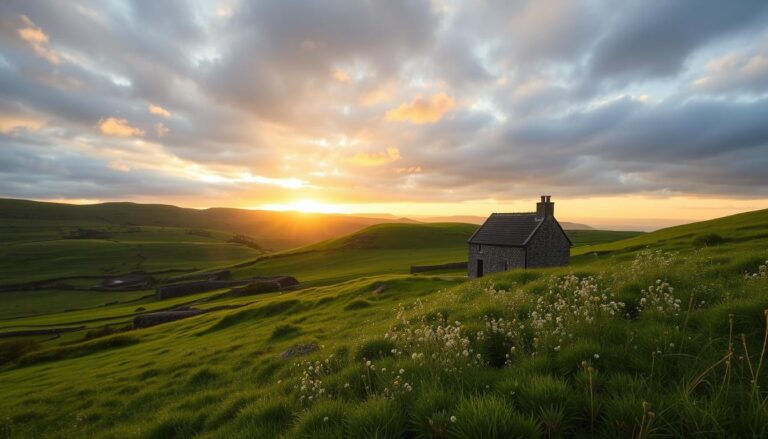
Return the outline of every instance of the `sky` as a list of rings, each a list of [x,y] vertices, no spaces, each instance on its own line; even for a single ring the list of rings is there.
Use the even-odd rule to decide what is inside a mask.
[[[558,218],[615,228],[652,228],[768,207],[768,5],[767,1],[657,0],[497,0],[259,0],[71,1],[5,0],[0,3],[0,197],[83,203],[126,200],[200,207],[220,206],[350,213],[391,213],[397,215],[482,215],[502,211],[530,211],[540,194],[552,195]]]

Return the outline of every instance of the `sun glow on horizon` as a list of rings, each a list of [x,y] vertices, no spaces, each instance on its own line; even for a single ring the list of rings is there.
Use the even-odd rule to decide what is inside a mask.
[[[290,203],[280,204],[264,204],[259,206],[258,209],[264,210],[279,211],[283,212],[288,211],[292,211],[306,213],[342,214],[349,213],[350,212],[338,205],[323,203],[312,200],[305,199],[303,200],[298,200]]]

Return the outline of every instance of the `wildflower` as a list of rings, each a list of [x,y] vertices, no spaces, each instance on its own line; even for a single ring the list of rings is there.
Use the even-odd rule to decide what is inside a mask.
[[[592,356],[596,359],[599,359],[600,357],[600,355],[596,353]]]
[[[399,371],[399,374],[403,374],[405,371],[405,370],[401,368]]]
[[[324,417],[323,421],[326,422],[328,422],[329,418],[327,415],[326,417]]]
[[[451,422],[454,423],[458,420],[457,419],[456,416],[451,416],[450,419]]]

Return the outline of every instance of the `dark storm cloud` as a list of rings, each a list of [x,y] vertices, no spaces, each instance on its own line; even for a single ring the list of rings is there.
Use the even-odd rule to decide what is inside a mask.
[[[716,0],[684,0],[676,1],[654,0],[636,0],[622,8],[620,13],[613,19],[591,55],[591,74],[601,78],[621,77],[636,80],[645,80],[655,77],[671,76],[679,72],[689,55],[709,42],[738,33],[747,33],[764,27],[768,3],[761,0],[747,0],[731,2]]]

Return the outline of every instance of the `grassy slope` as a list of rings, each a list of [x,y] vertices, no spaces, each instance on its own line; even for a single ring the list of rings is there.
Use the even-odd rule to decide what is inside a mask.
[[[102,225],[136,225],[221,230],[236,234],[245,234],[253,237],[264,248],[285,249],[307,244],[357,231],[369,225],[394,220],[365,218],[341,215],[307,214],[287,212],[256,211],[243,209],[215,208],[201,210],[165,205],[126,203],[106,203],[91,205],[73,205],[22,200],[0,199],[0,224],[15,220],[25,221],[29,220],[46,221],[55,226],[66,223],[73,225],[91,224]]]
[[[0,225],[0,233],[13,238],[0,243],[0,285],[6,285],[69,277],[100,276],[106,274],[122,274],[137,271],[155,272],[169,270],[193,270],[237,261],[264,253],[245,246],[227,242],[233,235],[213,231],[210,236],[189,235],[186,229],[166,227],[141,227],[139,232],[126,227],[87,225],[89,229],[108,231],[114,235],[107,239],[62,239],[74,226],[40,224],[29,219],[23,224],[4,222]]]
[[[286,252],[289,256],[264,260],[256,265],[236,271],[235,276],[284,273],[296,275],[305,286],[324,285],[361,277],[388,273],[403,274],[408,272],[410,265],[442,263],[460,261],[466,258],[465,241],[477,226],[471,224],[388,224],[376,225],[344,237]],[[122,323],[130,320],[135,308],[151,304],[150,309],[170,306],[169,301],[153,305],[151,299],[134,302],[153,291],[121,292],[98,292],[54,289],[50,290],[10,292],[0,296],[3,305],[0,311],[0,330],[21,329],[20,322],[30,325],[45,325],[49,327],[86,325],[91,330],[108,323]],[[93,252],[77,252],[70,264],[58,259],[57,271],[38,264],[27,264],[15,272],[19,280],[27,281],[62,272],[68,275],[100,274],[99,267],[119,267],[121,262],[126,266],[125,271],[129,271],[129,265],[137,261],[136,250],[129,245],[142,244],[147,258],[142,267],[169,268],[173,267],[190,268],[194,262],[199,267],[229,261],[238,256],[221,255],[220,241],[230,236],[215,231],[212,238],[190,235],[180,229],[143,227],[141,232],[117,233],[115,239],[120,243],[109,241],[106,245],[118,249],[128,249],[124,259],[109,259],[102,254],[94,265]],[[49,245],[46,257],[39,260],[39,264],[49,264],[55,254],[50,251],[63,243],[70,248],[104,246],[106,241],[57,241],[59,234],[39,235],[40,241],[23,244],[43,250]],[[66,282],[86,286],[94,284],[95,279],[74,279]],[[35,240],[29,235],[17,234],[17,240]],[[40,318],[18,320],[25,315],[41,315]],[[227,244],[223,248],[230,251],[240,247]],[[166,248],[168,252],[164,258],[156,257]],[[179,303],[191,300],[187,298],[172,302]],[[60,311],[78,309],[64,314]],[[447,274],[462,274],[458,270]],[[73,333],[67,340],[78,335]],[[41,228],[33,228],[39,233]]]
[[[254,437],[328,435],[399,437],[429,437],[430,430],[446,431],[449,437],[483,437],[492,428],[503,437],[546,433],[606,437],[698,435],[765,438],[768,428],[765,391],[752,391],[750,368],[757,368],[768,306],[768,279],[744,280],[744,272],[755,272],[768,257],[768,210],[674,228],[614,243],[580,249],[572,267],[508,272],[469,282],[449,278],[384,275],[290,293],[259,296],[248,307],[211,314],[83,344],[31,354],[22,365],[1,372],[0,434],[22,437],[59,436],[132,437]],[[596,276],[594,282],[607,296],[593,303],[625,302],[625,309],[613,316],[600,312],[592,323],[572,320],[573,313],[565,313],[564,334],[535,329],[537,322],[530,315],[538,297],[552,288],[549,278],[575,272],[580,276]],[[417,328],[421,325],[459,325],[468,345],[487,365],[514,346],[510,365],[500,368],[474,364],[440,337],[430,344],[391,342],[381,339],[389,328]],[[655,283],[660,278],[675,286],[673,296],[683,302],[681,311],[640,311],[641,290]],[[322,348],[308,359],[323,361],[321,368],[278,359],[276,354],[296,343],[316,341]],[[478,331],[494,334],[485,322],[493,316],[525,327],[488,338],[479,337]],[[692,239],[703,233],[720,233],[727,241],[716,247],[693,248]],[[302,372],[322,380],[323,393],[300,391]],[[722,360],[729,351],[729,314],[733,314],[733,359],[730,368]],[[757,383],[768,389],[768,375],[764,369]],[[376,370],[365,367],[362,356],[373,359]],[[404,321],[392,309],[404,303]],[[411,353],[427,352],[424,360],[411,360]],[[578,293],[572,285],[565,288],[566,298]],[[392,348],[404,351],[403,355],[390,355]],[[491,284],[503,292],[488,291]],[[392,371],[403,370],[400,380]]]
[[[566,230],[566,232],[573,243],[574,247],[578,247],[591,245],[595,245],[622,240],[641,235],[645,232],[626,231],[592,230]]]
[[[234,276],[250,276],[260,274],[275,274],[279,273],[293,275],[306,285],[328,284],[381,273],[401,274],[408,273],[411,265],[427,265],[461,261],[466,259],[466,241],[477,227],[473,225],[456,223],[436,223],[434,224],[383,224],[371,226],[360,232],[282,253],[235,271]]]

